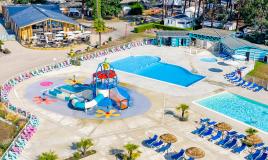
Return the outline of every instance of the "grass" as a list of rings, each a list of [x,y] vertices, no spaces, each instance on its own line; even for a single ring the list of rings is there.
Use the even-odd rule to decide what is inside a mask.
[[[248,76],[255,77],[260,79],[267,80],[268,80],[268,64],[266,64],[262,62],[256,62],[255,65],[254,69],[246,75]]]
[[[14,125],[10,125],[5,122],[4,122],[0,120],[0,157],[8,147],[13,139],[16,135],[17,134],[16,127]]]

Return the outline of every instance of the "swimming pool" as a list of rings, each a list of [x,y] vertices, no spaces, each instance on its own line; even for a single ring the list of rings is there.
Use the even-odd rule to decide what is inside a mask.
[[[115,61],[111,63],[112,65],[115,69],[127,72],[154,79],[182,86],[187,87],[199,81],[205,77],[201,75],[194,74],[183,68],[179,66],[161,62],[161,60],[159,57],[151,56],[130,56],[125,58]]]
[[[218,112],[237,120],[260,129],[264,131],[268,132],[268,127],[267,123],[268,119],[268,105],[260,103],[250,99],[243,97],[239,95],[227,92],[224,92],[207,98],[196,101],[194,102],[202,106],[207,108]]]

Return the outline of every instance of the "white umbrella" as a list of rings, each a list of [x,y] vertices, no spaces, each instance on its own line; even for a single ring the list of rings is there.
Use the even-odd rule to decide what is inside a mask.
[[[30,38],[34,40],[37,39],[39,38],[35,35]]]
[[[224,63],[235,67],[237,67],[241,64],[239,62],[235,61],[227,60],[229,61],[224,61]]]
[[[242,61],[246,59],[247,57],[243,55],[232,55],[233,58],[237,60],[242,60]]]
[[[54,36],[59,37],[63,37],[64,35],[63,34],[59,34],[59,33]]]
[[[75,31],[72,33],[77,34],[81,34],[81,31]]]
[[[84,32],[82,33],[84,34],[91,34],[91,31],[86,31]]]
[[[64,34],[66,32],[63,31],[59,31],[58,34]]]
[[[53,33],[49,32],[45,32],[44,35],[51,35]]]

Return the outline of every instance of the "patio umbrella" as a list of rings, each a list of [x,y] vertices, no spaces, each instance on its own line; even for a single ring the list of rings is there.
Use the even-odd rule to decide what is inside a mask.
[[[160,136],[160,138],[163,142],[168,143],[175,143],[177,140],[176,136],[175,136],[171,134],[167,133],[168,134],[164,134]]]
[[[186,155],[188,156],[196,159],[205,157],[205,152],[201,149],[197,147],[191,147],[187,149],[186,150]]]
[[[51,35],[53,33],[49,32],[45,32],[44,35]]]
[[[232,128],[230,125],[224,122],[223,122],[216,124],[216,128],[221,131],[230,131]]]
[[[259,136],[255,135],[249,135],[245,137],[245,143],[252,145],[258,144],[263,142],[261,138]]]
[[[58,34],[64,34],[66,32],[63,31],[59,31]]]

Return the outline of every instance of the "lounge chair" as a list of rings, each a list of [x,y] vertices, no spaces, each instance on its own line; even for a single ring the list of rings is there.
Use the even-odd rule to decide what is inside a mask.
[[[155,135],[153,137],[148,139],[143,142],[148,145],[156,141],[158,137],[159,136]]]
[[[203,132],[205,130],[206,126],[204,124],[199,128],[198,128],[195,130],[190,133],[196,134],[199,134]]]
[[[258,92],[262,90],[264,88],[261,86],[256,87],[258,88],[253,89],[253,92]]]
[[[237,139],[233,139],[232,141],[227,143],[224,145],[223,144],[223,148],[227,148],[230,149],[234,147],[237,143]]]
[[[209,126],[217,124],[217,122],[215,121],[210,121],[208,122],[207,123],[208,127]]]
[[[253,85],[249,87],[246,88],[250,90],[251,90],[259,86],[255,83],[253,83]]]
[[[218,145],[223,145],[229,141],[230,140],[230,136],[227,135],[224,139],[221,140],[216,143]]]
[[[233,136],[237,134],[239,132],[235,131],[231,131],[227,133],[229,134],[227,135]]]
[[[259,157],[254,160],[267,160],[268,154],[268,153],[261,153],[263,154]]]
[[[234,77],[228,78],[228,81],[231,81],[240,79],[240,78],[236,76]]]
[[[208,118],[203,118],[205,119],[200,119],[200,123],[205,123],[211,120]]]
[[[214,136],[210,136],[212,137],[208,140],[211,141],[215,141],[219,139],[219,137],[220,139],[222,135],[222,131],[218,131],[216,135]]]
[[[247,84],[241,86],[244,88],[246,88],[252,85],[253,82],[247,82]]]
[[[245,137],[245,135],[243,134],[238,135],[234,136],[238,139],[241,139]]]
[[[158,147],[162,145],[163,143],[164,142],[160,140],[157,142],[155,142],[148,146],[154,147]]]
[[[261,155],[262,151],[258,149],[253,153],[252,153],[245,157],[246,159],[250,160],[254,160]]]
[[[258,148],[264,146],[264,143],[257,143],[259,144],[255,144],[254,147],[254,148]]]
[[[171,146],[171,143],[170,143],[166,144],[167,145],[160,147],[162,148],[157,149],[157,152],[163,152],[163,153],[167,151]]]
[[[184,156],[185,150],[183,149],[182,148],[179,152],[171,156],[171,159],[174,160],[179,160],[183,158]]]
[[[239,153],[246,149],[247,145],[244,143],[242,143],[242,145],[233,149],[232,152],[235,153]]]
[[[235,85],[237,86],[241,86],[245,84],[246,82],[247,81],[243,80],[241,81],[237,84]]]
[[[237,78],[239,79],[231,80],[229,81],[232,83],[237,83],[242,82],[242,78]]]
[[[192,157],[190,157],[186,160],[194,160],[194,158]]]
[[[207,130],[200,134],[200,138],[201,136],[202,138],[210,135],[213,133],[213,128],[208,128]]]

